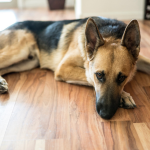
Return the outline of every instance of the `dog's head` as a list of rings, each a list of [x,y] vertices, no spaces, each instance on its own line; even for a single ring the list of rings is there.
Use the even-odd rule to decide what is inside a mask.
[[[140,49],[140,32],[138,23],[136,20],[132,20],[127,26],[121,39],[110,38],[106,38],[104,39],[100,33],[98,28],[96,24],[93,19],[89,18],[87,22],[85,32],[86,43],[87,61],[88,59],[86,66],[87,72],[86,72],[88,79],[93,85],[95,87],[96,95],[96,109],[98,113],[102,118],[106,119],[110,119],[115,113],[120,103],[121,94],[126,83],[130,80],[131,80],[135,72],[135,69],[136,61],[138,57]]]

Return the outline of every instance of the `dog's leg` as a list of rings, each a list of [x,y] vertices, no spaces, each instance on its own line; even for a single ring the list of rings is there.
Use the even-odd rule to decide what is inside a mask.
[[[2,94],[8,91],[8,85],[5,79],[0,76],[0,94]]]
[[[143,71],[144,72],[150,74],[150,59],[147,58],[141,55],[140,54],[137,62],[137,70]]]
[[[19,72],[23,71],[30,70],[39,66],[39,62],[37,57],[34,58],[30,60],[31,59],[25,60],[17,64],[15,64],[6,68],[2,69],[0,69],[0,75],[2,75],[12,72]]]
[[[23,30],[5,30],[0,32],[0,75],[2,75],[6,74],[10,72],[18,72],[31,69],[36,67],[37,65],[38,67],[38,60],[37,58],[39,54],[39,51],[34,38],[33,34],[27,31]],[[0,76],[0,93],[4,93],[4,92],[8,91],[7,81]],[[31,60],[29,60],[29,58],[34,58]]]
[[[92,86],[88,81],[86,76],[86,72],[85,72],[83,59],[80,55],[80,52],[76,49],[70,49],[70,51],[68,51],[62,60],[59,64],[55,71],[55,79],[59,81],[64,81],[68,83],[78,84],[83,85]]]
[[[35,55],[37,56],[39,51],[38,50],[38,46],[37,48],[36,42],[32,33],[28,32],[24,30],[5,30],[1,32],[0,33],[0,69],[8,67],[12,65],[20,62],[23,60],[29,59],[27,58],[30,57],[34,57]]]
[[[19,72],[28,70],[38,67],[39,63],[38,59],[36,58],[35,58],[31,60],[25,60],[17,64],[15,64],[9,67],[2,69],[0,69],[0,74],[2,75],[12,72]],[[2,94],[8,91],[8,85],[5,79],[0,76],[0,94]]]
[[[92,86],[87,80],[85,73],[85,69],[82,68],[77,66],[76,67],[74,66],[67,66],[63,65],[60,69],[55,71],[55,79],[60,81],[64,81],[68,83],[77,84],[83,85]]]
[[[120,107],[128,109],[131,108],[135,108],[136,106],[136,105],[131,95],[128,93],[124,91],[123,91],[121,95],[120,103]]]

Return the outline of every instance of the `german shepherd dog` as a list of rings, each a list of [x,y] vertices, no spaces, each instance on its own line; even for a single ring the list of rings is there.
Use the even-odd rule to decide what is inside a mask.
[[[136,71],[136,68],[147,73],[150,73],[150,60],[142,56],[139,56],[140,48],[140,29],[137,21],[133,20],[127,25],[121,21],[99,17],[93,17],[89,18],[75,20],[55,21],[39,22],[41,21],[29,21],[19,22],[14,24],[0,32],[0,75],[3,75],[12,72],[19,72],[32,69],[37,67],[51,69],[54,73],[55,79],[59,81],[63,81],[70,83],[95,87],[96,97],[96,110],[101,117],[105,119],[110,119],[115,113],[118,107],[129,108],[134,108],[136,105],[130,94],[123,91],[124,86],[132,79]],[[0,93],[8,92],[8,86],[6,80],[0,77]]]

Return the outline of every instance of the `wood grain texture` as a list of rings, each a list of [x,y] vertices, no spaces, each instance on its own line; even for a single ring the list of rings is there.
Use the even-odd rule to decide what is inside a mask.
[[[45,141],[46,140],[41,139],[37,139],[39,140],[36,140],[35,146],[35,150],[45,150],[46,149],[45,144],[46,146]]]
[[[47,70],[33,69],[35,70],[19,73],[12,73],[4,76],[9,85],[9,94],[0,95],[0,150],[39,150],[37,149],[46,150],[99,150],[145,150],[150,149],[150,124],[149,126],[150,118],[150,76],[141,72],[137,72],[136,76],[131,82],[126,85],[125,90],[131,94],[137,104],[137,108],[133,109],[119,109],[111,120],[104,120],[96,113],[95,104],[95,96],[93,88],[89,87],[69,84],[62,82],[58,82],[54,80],[53,72]],[[10,10],[16,18],[16,21],[29,20],[51,20],[74,19],[74,11],[70,10],[60,11],[50,11],[42,9],[37,9],[33,10]],[[150,58],[150,21],[140,21],[140,25],[142,38],[141,45],[141,54],[142,54]],[[6,22],[0,18],[4,26]],[[2,9],[0,13],[5,14],[5,13]],[[7,24],[12,23],[7,20]],[[127,24],[130,21],[126,21]]]
[[[139,138],[133,125],[131,122],[126,122],[114,121],[116,122],[111,122],[103,123],[103,126],[105,138],[108,150],[127,150],[131,149],[134,150],[138,149],[140,150],[144,150],[139,139]]]
[[[144,150],[149,150],[150,148],[150,124],[148,123],[134,123],[134,126],[136,130],[141,142],[143,146]]]

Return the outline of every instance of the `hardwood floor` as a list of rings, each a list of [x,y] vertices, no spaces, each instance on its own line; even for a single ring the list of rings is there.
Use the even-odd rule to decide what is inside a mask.
[[[114,117],[108,121],[104,120],[96,113],[94,92],[93,88],[89,87],[68,84],[63,82],[54,81],[53,72],[47,70],[33,69],[35,70],[18,73],[12,73],[4,76],[9,85],[9,94],[0,95],[0,150],[149,150],[150,148],[150,76],[141,72],[138,72],[132,81],[126,85],[125,90],[131,94],[137,105],[137,108],[133,109],[118,109]],[[55,11],[51,12],[43,9],[39,9],[35,10],[26,10],[22,11],[16,10],[0,10],[0,19],[1,21],[0,26],[1,30],[5,26],[9,25],[13,22],[17,21],[30,19],[35,20],[58,20],[75,18],[74,11],[70,10],[60,11]],[[142,38],[141,45],[141,54],[142,54],[150,58],[150,21],[139,21],[140,25]],[[4,18],[5,14],[14,16],[14,20]]]

